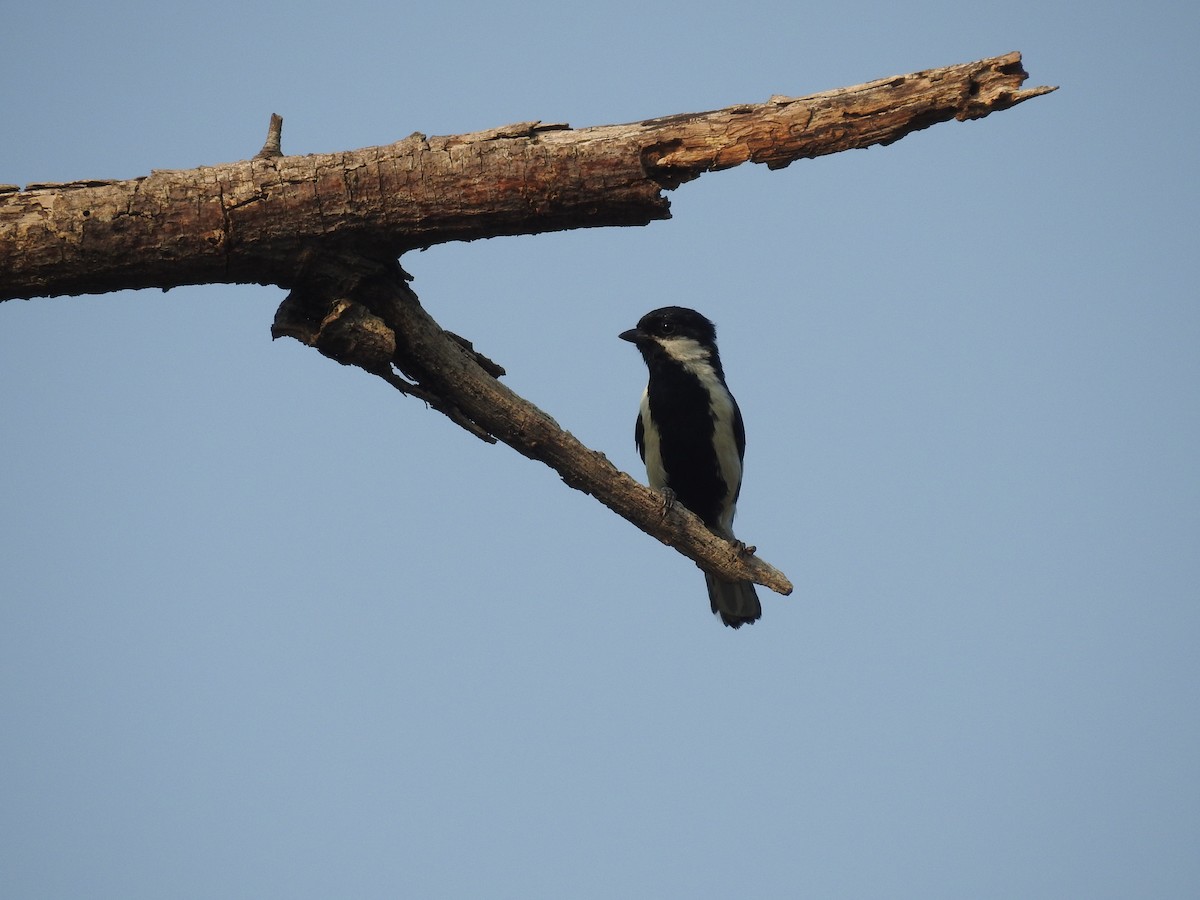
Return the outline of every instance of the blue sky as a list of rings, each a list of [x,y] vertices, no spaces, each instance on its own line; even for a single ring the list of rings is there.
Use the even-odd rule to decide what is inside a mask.
[[[798,163],[780,172],[750,166],[708,175],[673,192],[671,222],[436,247],[403,260],[427,309],[508,369],[507,383],[639,477],[631,430],[645,369],[618,333],[657,305],[693,305],[714,319],[750,439],[738,532],[797,585],[790,599],[764,594],[765,618],[735,634],[712,619],[697,569],[510,449],[483,445],[413,400],[268,331],[282,291],[260,286],[212,286],[0,304],[0,797],[0,864],[6,894],[19,898],[303,897],[1194,897],[1200,889],[1200,661],[1200,306],[1195,288],[1197,126],[1177,93],[1190,81],[1200,17],[1188,4],[1018,3],[1001,9],[944,3],[557,4],[231,4],[222,1],[169,11],[156,4],[33,4],[6,9],[0,183],[124,177],[245,158],[260,148],[270,112],[283,114],[286,153],[326,152],[537,119],[595,125],[807,93],[1020,49],[1032,80],[1062,90],[979,122],[942,124],[894,145]]]

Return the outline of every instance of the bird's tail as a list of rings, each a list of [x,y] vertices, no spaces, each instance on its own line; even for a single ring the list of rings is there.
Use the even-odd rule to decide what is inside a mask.
[[[737,629],[744,624],[756,622],[761,616],[762,610],[753,582],[747,581],[730,582],[719,579],[706,572],[705,576],[713,614],[719,614],[723,623],[727,626]]]

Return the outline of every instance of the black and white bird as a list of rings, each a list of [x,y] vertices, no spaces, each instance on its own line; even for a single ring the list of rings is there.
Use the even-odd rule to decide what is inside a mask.
[[[650,372],[635,428],[635,443],[646,468],[650,487],[670,494],[697,515],[712,532],[728,540],[735,540],[732,526],[741,485],[745,442],[744,423],[738,406],[727,386],[717,347],[714,323],[692,309],[672,306],[654,310],[641,318],[636,327],[618,336],[637,345]],[[705,572],[711,608],[727,626],[736,628],[761,618],[761,606],[752,581],[727,582]]]

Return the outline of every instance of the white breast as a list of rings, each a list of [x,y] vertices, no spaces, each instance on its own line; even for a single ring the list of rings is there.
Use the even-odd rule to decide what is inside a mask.
[[[668,483],[662,461],[660,443],[657,429],[652,427],[649,410],[648,389],[642,395],[639,412],[643,427],[643,440],[648,484],[656,490],[660,490]]]

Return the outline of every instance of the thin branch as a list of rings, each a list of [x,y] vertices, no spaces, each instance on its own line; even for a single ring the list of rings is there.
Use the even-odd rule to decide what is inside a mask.
[[[724,540],[707,529],[698,517],[679,504],[664,505],[664,497],[619,470],[602,454],[587,447],[544,412],[507,388],[480,365],[477,355],[444,330],[426,313],[397,266],[393,273],[361,282],[355,294],[388,324],[397,336],[397,358],[402,360],[407,373],[461,410],[474,422],[523,455],[552,467],[567,485],[592,496],[642,530],[689,557],[702,568],[728,580],[751,580],[784,595],[792,593],[793,586],[786,576],[754,555],[752,549]]]
[[[497,438],[523,455],[552,467],[569,486],[591,495],[647,533],[678,550],[705,569],[730,580],[750,579],[786,595],[793,587],[786,577],[738,544],[725,541],[708,530],[698,518],[678,503],[665,508],[663,497],[616,468],[602,453],[590,450],[544,412],[496,380],[505,371],[456,334],[443,330],[423,309],[400,266],[392,260],[385,263],[348,253],[312,254],[305,259],[303,284],[293,289],[279,309],[272,330],[273,337],[294,337],[342,364],[357,366],[422,400],[476,436],[495,443]],[[405,378],[393,374],[392,367],[403,371]]]

